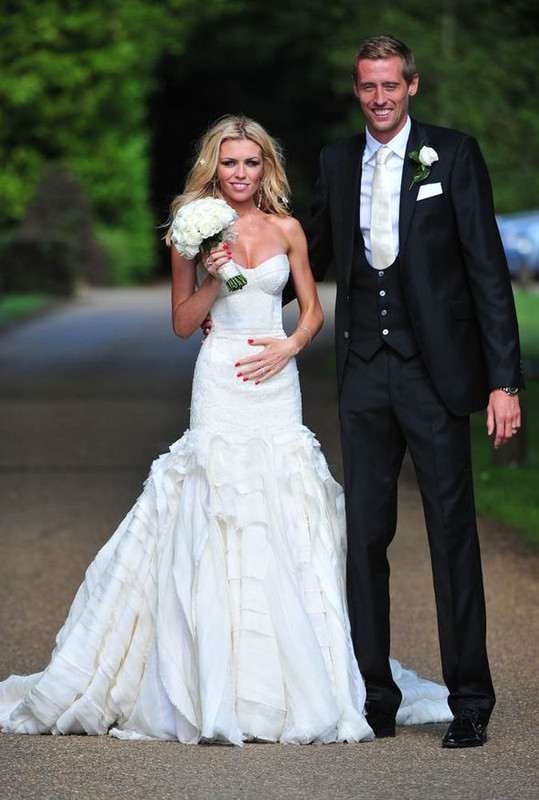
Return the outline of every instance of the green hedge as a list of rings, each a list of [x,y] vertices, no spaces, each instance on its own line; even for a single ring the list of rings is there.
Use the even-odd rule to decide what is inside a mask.
[[[15,238],[0,248],[0,289],[3,294],[44,293],[53,295],[68,296],[73,294],[76,282],[76,263],[73,253],[73,248],[64,240],[48,240]]]

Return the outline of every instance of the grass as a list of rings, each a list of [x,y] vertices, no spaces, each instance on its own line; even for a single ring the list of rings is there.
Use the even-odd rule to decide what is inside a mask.
[[[0,298],[0,324],[21,318],[30,314],[46,306],[52,302],[54,298],[46,294],[14,294]]]
[[[520,397],[525,411],[525,421],[519,436],[526,436],[527,448],[527,464],[522,467],[494,465],[491,460],[493,446],[491,438],[487,437],[485,427],[485,411],[472,416],[472,441],[476,503],[479,511],[521,530],[525,537],[539,546],[539,375],[526,375],[527,387]],[[524,361],[539,357],[539,292],[516,290],[515,295],[520,332],[522,350]]]
[[[515,290],[515,299],[519,324],[522,351],[525,358],[535,357],[539,357],[539,290],[531,291]]]
[[[494,465],[491,460],[493,449],[493,440],[486,435],[486,416],[484,411],[473,415],[471,422],[475,489],[476,503],[478,511],[520,529],[526,538],[539,546],[539,380],[528,381],[528,386],[521,399],[526,411],[525,424],[519,436],[525,435],[527,439],[527,464],[522,467]]]

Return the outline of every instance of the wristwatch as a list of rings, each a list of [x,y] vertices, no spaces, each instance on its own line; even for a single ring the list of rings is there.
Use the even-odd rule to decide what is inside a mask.
[[[520,391],[520,387],[515,387],[507,386],[505,387],[497,387],[500,389],[510,396],[514,396],[518,395]]]

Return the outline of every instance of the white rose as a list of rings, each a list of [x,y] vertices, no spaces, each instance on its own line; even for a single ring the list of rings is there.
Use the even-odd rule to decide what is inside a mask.
[[[177,213],[172,226],[172,239],[181,255],[188,258],[194,258],[197,254],[199,247],[204,240],[211,238],[222,232],[228,231],[237,217],[236,212],[223,200],[219,198],[202,198],[182,207]]]
[[[214,232],[214,228],[211,217],[207,215],[202,215],[197,221],[197,227],[201,237],[205,239],[211,236]]]
[[[200,244],[200,235],[197,229],[197,227],[186,220],[179,220],[179,224],[174,229],[179,240],[183,241],[189,245]]]
[[[188,259],[192,259],[196,257],[198,255],[199,251],[199,247],[198,246],[188,247],[190,246],[185,246],[185,257]]]
[[[188,259],[192,259],[197,255],[199,248],[198,246],[190,246],[186,243],[184,239],[173,234],[172,236],[172,240],[178,251],[182,256]]]
[[[431,147],[427,146],[423,146],[419,152],[419,159],[420,163],[427,167],[431,167],[433,163],[439,160],[439,157],[436,151]]]
[[[231,221],[228,215],[225,216],[221,214],[217,213],[213,213],[211,217],[214,227],[216,231],[221,230],[229,226]]]
[[[187,246],[199,248],[201,242],[199,233],[193,228],[183,232],[183,240]]]

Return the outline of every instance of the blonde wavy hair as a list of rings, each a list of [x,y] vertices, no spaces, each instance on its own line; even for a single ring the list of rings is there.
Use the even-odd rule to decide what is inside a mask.
[[[290,216],[289,203],[290,188],[284,169],[284,159],[281,147],[258,122],[244,116],[227,115],[216,121],[203,136],[198,144],[195,162],[188,175],[183,193],[175,197],[170,206],[169,226],[165,238],[167,245],[171,245],[172,221],[180,208],[197,199],[213,196],[222,197],[217,175],[220,149],[222,142],[228,139],[248,139],[256,143],[261,149],[263,161],[263,169],[259,192],[256,199],[258,207],[264,212],[281,216]]]

